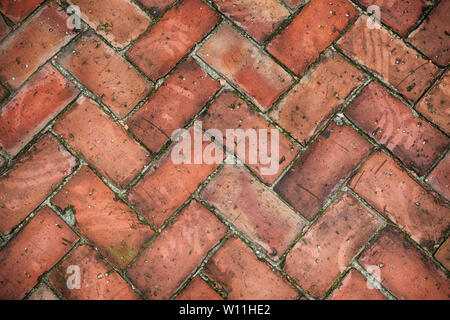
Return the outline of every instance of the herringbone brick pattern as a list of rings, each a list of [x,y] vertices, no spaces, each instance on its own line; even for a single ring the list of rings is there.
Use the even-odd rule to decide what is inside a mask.
[[[448,154],[450,126],[450,0],[309,0],[0,0],[0,295],[0,299],[450,299],[450,163]],[[227,163],[233,152],[229,150],[221,163],[174,163],[169,156],[175,147],[171,140],[172,131],[183,127],[196,134],[194,120],[202,120],[203,130],[268,129],[279,130],[280,164],[276,172],[265,176],[262,166],[243,158],[236,164]],[[68,286],[73,265],[81,270],[81,283],[76,289]],[[80,26],[70,27],[68,21],[74,22],[73,5],[80,9]],[[380,7],[380,24],[372,14],[374,5]],[[207,150],[210,141],[202,141],[201,150]]]

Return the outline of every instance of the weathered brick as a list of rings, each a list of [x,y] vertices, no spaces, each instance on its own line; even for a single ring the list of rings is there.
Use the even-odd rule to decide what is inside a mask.
[[[130,285],[102,259],[98,253],[85,244],[75,249],[68,258],[63,261],[51,275],[49,280],[51,284],[65,299],[72,300],[131,300],[140,299],[139,295],[135,293]],[[80,273],[80,289],[69,289],[67,285],[70,281],[69,277],[74,275],[73,271],[68,266],[78,266]]]
[[[184,208],[176,218],[146,250],[133,264],[127,271],[127,275],[142,291],[150,299],[169,299],[201,262],[212,248],[225,236],[227,228],[209,211],[199,203],[194,200]]]
[[[349,273],[345,276],[341,282],[334,290],[327,299],[332,300],[386,300],[387,298],[378,290],[368,283],[366,278],[360,273],[354,269],[351,269]],[[369,284],[371,286],[369,289]]]
[[[338,54],[332,51],[328,51],[317,65],[312,69],[301,80],[275,107],[270,113],[270,117],[276,121],[282,127],[293,135],[292,136],[305,145],[309,140],[338,109],[348,96],[364,82],[365,78],[363,74]]]
[[[43,283],[41,283],[37,289],[32,293],[28,299],[29,300],[59,300],[59,299],[48,286]]]
[[[355,17],[358,13],[357,9],[345,0],[324,1],[318,0],[311,0],[285,29],[271,41],[267,47],[268,51],[291,70],[300,75],[304,73],[308,67],[318,58],[319,54],[329,46]]]
[[[11,29],[6,23],[2,16],[0,16],[0,41],[8,35],[11,30]]]
[[[94,30],[101,35],[114,46],[120,49],[124,48],[130,41],[134,40],[147,29],[150,24],[151,20],[138,6],[129,0],[111,0],[107,1],[101,0],[68,0],[68,3],[79,7],[81,11],[83,20],[87,22]]]
[[[261,51],[229,24],[223,24],[217,32],[209,38],[203,46],[198,52],[199,57],[209,64],[218,72],[225,76],[229,81],[242,89],[249,99],[264,111],[268,110],[280,95],[291,85],[293,81],[292,77],[269,57]]]
[[[18,92],[0,111],[0,148],[12,156],[16,155],[25,145],[31,141],[35,134],[42,130],[50,120],[51,120],[78,95],[79,91],[50,64],[47,64],[21,88]]]
[[[450,296],[450,282],[444,273],[431,261],[410,243],[397,231],[392,227],[387,227],[380,235],[376,242],[364,254],[359,261],[366,269],[370,266],[377,266],[381,268],[380,276],[382,285],[399,299],[416,300],[448,300]]]
[[[445,132],[450,136],[450,73],[448,70],[442,78],[418,103],[415,108],[418,111],[424,116],[436,124]]]
[[[371,156],[358,173],[350,182],[350,187],[354,190],[379,212],[388,218],[411,234],[412,238],[423,246],[429,249],[433,248],[434,243],[440,240],[444,235],[450,224],[450,208],[435,197],[426,189],[416,181],[392,159],[382,152],[378,152]]]
[[[428,8],[431,3],[430,1],[418,0],[410,0],[406,1],[402,0],[392,0],[388,1],[380,0],[357,0],[360,4],[366,8],[373,5],[380,7],[380,16],[383,23],[387,25],[402,36],[406,35],[409,29],[413,27],[419,19],[423,12]]]
[[[6,162],[5,158],[4,158],[0,156],[0,169],[4,168],[3,167],[6,163]]]
[[[75,35],[76,31],[67,28],[66,23],[67,15],[55,2],[51,2],[36,13],[32,18],[28,20],[0,44],[0,80],[5,82],[14,89],[18,89],[22,83],[59,50],[63,46],[69,42]]]
[[[450,153],[447,153],[445,157],[441,161],[433,170],[427,178],[427,181],[430,186],[437,191],[448,200],[450,201]]]
[[[260,245],[271,256],[277,260],[288,248],[305,227],[305,222],[273,193],[249,174],[244,168],[237,166],[225,165],[208,184],[201,192],[201,197],[218,211],[220,215],[224,217],[252,241]]]
[[[176,0],[139,0],[140,3],[147,8],[152,15],[156,17],[161,17],[164,13]]]
[[[240,239],[233,237],[227,241],[211,259],[207,263],[203,271],[210,279],[214,281],[227,292],[229,300],[278,300],[295,299],[299,294],[278,272],[272,269],[264,261],[259,261],[250,248],[245,245]]]
[[[202,108],[213,96],[220,89],[220,84],[209,77],[198,65],[191,57],[178,67],[174,73],[170,75],[164,83],[136,113],[132,117],[127,120],[127,124],[132,132],[153,152],[157,152],[171,137],[174,131],[185,126]]]
[[[54,125],[54,130],[64,138],[66,142],[103,176],[109,179],[119,187],[123,188],[128,185],[150,159],[149,153],[141,146],[128,134],[126,130],[112,120],[94,101],[82,96],[71,106],[69,110],[60,117]]]
[[[301,156],[290,170],[276,185],[275,190],[280,196],[286,200],[305,217],[310,220],[314,219],[325,201],[350,175],[364,159],[368,156],[371,146],[365,139],[349,126],[339,127],[333,123],[321,134],[313,145],[304,153]]]
[[[399,100],[393,96],[377,82],[372,82],[359,94],[345,110],[345,115],[367,134],[373,138],[376,142],[384,146],[390,150],[407,166],[414,169],[418,174],[422,176],[444,151],[449,144],[449,139],[425,121],[414,116],[411,110]]]
[[[448,23],[450,16],[450,2],[445,0],[440,2],[426,18],[418,28],[409,35],[408,40],[437,64],[443,66],[447,66],[450,60],[450,47]]]
[[[255,170],[264,182],[271,184],[275,181],[284,170],[294,159],[299,149],[291,143],[287,137],[279,132],[278,152],[279,154],[277,159],[275,154],[271,154],[272,143],[275,143],[271,134],[270,130],[278,130],[243,101],[230,91],[224,91],[208,108],[200,117],[204,130],[211,129],[216,129],[222,132],[223,137],[226,138],[226,131],[241,129],[245,131],[250,130],[255,130],[257,135],[256,140],[257,145],[251,145],[249,138],[235,139],[236,148],[232,150],[237,155],[237,149],[240,144],[245,144],[245,159],[241,159],[251,168]],[[261,150],[258,146],[261,138],[259,130],[268,130],[267,135],[267,155],[275,157],[271,160],[278,162],[278,168],[275,173],[266,172],[272,164],[262,164],[260,160],[260,154]],[[257,163],[250,163],[251,147],[258,152],[257,157],[259,157]],[[229,143],[224,139],[224,145]]]
[[[19,23],[23,20],[35,10],[44,0],[2,0],[0,3],[0,11],[12,21],[15,23]]]
[[[425,90],[438,75],[440,71],[431,61],[426,60],[416,51],[407,46],[403,41],[392,35],[389,31],[382,27],[378,28],[369,28],[369,24],[367,16],[363,15],[356,22],[337,43],[337,47],[341,49],[348,56],[364,66],[379,77],[386,83],[391,85],[395,88],[411,102],[415,102],[422,95]]]
[[[229,0],[214,0],[213,2],[218,8],[224,14],[245,30],[259,42],[262,42],[268,38],[280,25],[289,15],[289,11],[280,3],[276,0],[237,0],[233,1]]]
[[[121,119],[130,112],[142,99],[146,97],[153,87],[151,83],[149,82],[122,57],[91,32],[89,32],[78,41],[66,48],[63,54],[59,57],[58,61],[74,75],[83,84],[101,98],[104,103]]]
[[[177,297],[176,300],[222,300],[223,298],[215,291],[203,280],[197,276],[185,287]]]
[[[450,241],[448,238],[435,254],[435,258],[448,270],[450,270]]]
[[[164,76],[175,66],[178,61],[192,49],[194,45],[204,37],[219,21],[219,16],[210,8],[200,0],[186,0],[178,3],[173,7],[142,37],[129,49],[126,55],[131,60],[145,73],[154,81]]]
[[[152,166],[138,183],[131,188],[128,197],[129,201],[137,207],[138,211],[150,221],[155,227],[160,227],[189,197],[219,165],[215,163],[211,164],[202,163],[197,165],[191,158],[191,164],[185,163],[176,164],[172,159],[172,152],[177,152],[174,146],[178,144],[173,144]],[[192,128],[188,131],[190,139],[185,136],[188,141],[191,141],[191,154],[195,157],[196,153],[194,147],[194,130],[201,134],[199,129]],[[210,143],[204,142],[201,149],[202,153]],[[183,152],[179,155],[186,156]]]
[[[0,177],[0,232],[4,233],[8,233],[37,207],[44,201],[73,169],[76,165],[76,159],[69,154],[59,143],[56,138],[49,134],[45,134],[25,153],[17,159],[13,166]]]
[[[319,219],[298,242],[286,258],[285,271],[304,289],[316,298],[324,295],[334,282],[374,234],[382,225],[382,220],[369,210],[349,193],[341,193]]]
[[[139,221],[134,211],[116,197],[114,193],[86,166],[66,184],[56,196],[52,198],[51,202],[63,210],[68,209],[72,210],[76,223],[75,227],[113,264],[123,270],[142,249],[145,243],[149,241],[154,233],[149,226]]]
[[[0,299],[16,300],[21,299],[37,284],[38,278],[55,264],[68,252],[78,239],[75,233],[53,212],[48,207],[44,207],[31,220],[0,252]]]

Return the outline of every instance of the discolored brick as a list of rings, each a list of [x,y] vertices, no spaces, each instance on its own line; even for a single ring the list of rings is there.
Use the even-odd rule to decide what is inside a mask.
[[[139,1],[144,7],[148,9],[151,14],[155,17],[159,17],[163,15],[164,13],[176,0],[139,0]]]
[[[277,130],[277,129],[243,101],[230,91],[224,91],[208,108],[199,118],[202,122],[204,130],[214,129],[220,131],[226,140],[228,130],[235,130],[242,129],[245,133],[252,129],[256,133],[254,143],[254,145],[250,138],[245,138],[245,136],[237,137],[234,142],[236,146],[233,150],[235,155],[239,156],[237,149],[244,143],[245,149],[245,162],[250,168],[254,169],[265,183],[272,184],[284,170],[294,159],[299,150],[295,145],[291,143],[287,137],[278,132],[278,143],[273,150],[275,151],[272,155],[272,143],[277,143],[270,130]],[[261,130],[267,130],[267,152],[263,151],[265,141],[260,141],[266,137],[262,134]],[[267,154],[272,161],[267,164],[262,163],[262,156]],[[256,164],[253,158],[250,160],[251,152],[256,152]],[[231,142],[225,140],[222,144],[226,145]],[[249,136],[252,136],[250,131]]]
[[[87,33],[75,43],[66,48],[62,55],[57,60],[67,69],[82,83],[89,89],[95,93],[119,118],[122,118],[130,112],[139,102],[147,96],[153,87],[151,83],[149,82],[122,57],[102,41],[94,33]]]
[[[56,53],[59,49],[65,45],[76,35],[76,31],[67,28],[66,23],[67,15],[55,2],[51,2],[37,12],[33,17],[29,19],[0,44],[0,80],[6,83],[14,89],[18,89],[27,78],[33,74],[36,70]]]
[[[220,89],[220,84],[209,77],[198,65],[192,58],[190,58],[178,66],[175,72],[168,77],[164,83],[136,113],[132,117],[127,120],[127,124],[132,132],[153,152],[157,152],[171,137],[174,131],[185,126],[202,108],[213,96]]]
[[[450,241],[448,238],[435,254],[435,258],[448,270],[450,270]]]
[[[349,193],[341,193],[319,219],[295,245],[286,258],[285,271],[304,289],[316,298],[324,295],[334,282],[375,233],[383,224],[380,218],[370,211],[360,202]]]
[[[292,77],[269,57],[260,50],[251,42],[237,31],[230,24],[223,24],[216,33],[211,36],[197,53],[206,63],[210,65],[218,72],[225,76],[229,81],[242,89],[249,99],[259,107],[262,111],[267,111],[282,93],[291,85],[293,81]]]
[[[295,299],[299,294],[278,272],[272,269],[265,262],[258,260],[250,248],[249,248],[239,239],[234,237],[226,241],[216,254],[208,261],[203,271],[208,277],[219,285],[227,294],[229,300],[280,300]]]
[[[222,300],[223,298],[203,280],[197,276],[185,287],[177,297],[176,300]]]
[[[328,127],[298,160],[285,176],[276,185],[275,190],[282,198],[286,200],[297,210],[309,220],[313,220],[328,197],[339,188],[339,187],[368,155],[372,146],[361,136],[349,126],[338,127],[337,125],[333,124]]]
[[[443,131],[450,135],[450,72],[447,71],[442,78],[419,102],[415,107],[415,109],[428,119],[439,126]]]
[[[332,51],[327,51],[319,63],[306,74],[300,81],[275,107],[269,114],[275,121],[301,143],[305,145],[310,139],[327,121],[339,108],[349,95],[363,83],[365,79],[364,75],[338,54]]]
[[[363,275],[354,269],[351,269],[349,273],[345,276],[339,285],[333,291],[328,298],[330,300],[385,300],[387,299],[380,291],[373,287]]]
[[[245,30],[259,42],[265,41],[280,25],[289,15],[289,11],[280,3],[276,0],[223,0],[213,0],[214,3],[218,8],[224,14]]]
[[[225,236],[227,228],[215,216],[199,203],[194,200],[183,209],[175,219],[132,265],[127,272],[127,276],[151,299],[169,299],[180,286],[199,265],[213,247]]]
[[[430,186],[438,192],[448,200],[450,201],[450,153],[447,153],[446,155],[440,162],[433,170],[427,178],[426,180]]]
[[[439,3],[425,19],[419,27],[409,35],[408,40],[438,65],[446,67],[450,60],[450,45],[448,23],[450,16],[450,2],[444,0]]]
[[[0,11],[12,21],[15,23],[19,23],[23,20],[35,10],[44,0],[2,0],[0,3]]]
[[[48,207],[44,207],[31,220],[0,252],[0,300],[16,300],[23,299],[27,293],[36,285],[40,276],[55,264],[68,252],[78,239],[75,233],[53,212]]]
[[[32,293],[28,299],[29,300],[41,300],[39,301],[46,300],[59,300],[59,299],[47,285],[43,283],[41,283],[37,289]]]
[[[127,57],[132,61],[146,74],[154,81],[164,76],[175,66],[178,61],[192,49],[194,45],[204,37],[219,21],[219,17],[216,13],[200,0],[186,0],[178,3],[173,7],[142,37],[127,51]]]
[[[316,0],[311,0],[282,32],[276,36],[270,42],[267,47],[268,51],[291,70],[300,75],[304,73],[311,64],[318,58],[320,53],[328,47],[357,15],[358,13],[357,9],[345,0],[326,1]]]
[[[135,4],[129,0],[111,0],[107,1],[101,0],[68,0],[69,4],[79,6],[83,20],[87,22],[97,33],[101,35],[114,46],[120,49],[124,48],[130,41],[134,40],[147,29],[151,22],[151,19]]]
[[[407,166],[414,169],[420,176],[424,175],[446,148],[449,144],[449,139],[442,134],[425,121],[414,116],[409,108],[389,93],[378,83],[372,82],[359,94],[345,110],[345,115],[368,135],[372,137],[376,142],[384,146],[390,150]]]
[[[14,156],[33,139],[34,135],[40,132],[47,124],[51,120],[66,107],[69,103],[75,99],[79,92],[76,88],[55,69],[51,64],[47,64],[23,86],[13,98],[0,109],[0,148],[9,155]]]
[[[11,27],[8,26],[2,16],[0,16],[0,41],[8,35],[11,30]]]
[[[67,300],[135,300],[140,299],[140,296],[134,292],[131,286],[111,267],[104,261],[98,253],[85,244],[74,250],[68,258],[64,260],[52,274],[49,279],[52,286]],[[68,283],[75,284],[73,278],[76,273],[75,269],[69,269],[74,266],[79,267],[80,283],[80,289],[68,289]]]
[[[188,159],[191,163],[175,163],[172,158],[178,158],[187,156],[175,147],[179,144],[173,144],[151,167],[145,174],[138,183],[131,188],[128,197],[129,201],[134,205],[142,215],[146,217],[155,227],[160,227],[189,197],[220,164],[215,163],[208,164],[202,162],[197,164],[192,158]],[[197,155],[194,139],[197,129],[197,134],[201,134],[200,130],[192,127],[183,136],[191,145],[189,149],[194,159]],[[209,144],[205,142],[198,149],[203,152]]]
[[[411,234],[412,238],[423,246],[428,249],[432,249],[435,242],[438,242],[444,235],[450,224],[450,208],[435,197],[426,189],[416,181],[392,159],[382,152],[376,152],[371,156],[358,173],[350,182],[349,186],[354,190],[373,207],[379,212],[394,222],[407,232]]]
[[[0,232],[4,233],[8,233],[45,200],[72,171],[76,165],[76,159],[67,152],[51,134],[45,134],[25,153],[18,158],[12,167],[0,176]]]
[[[296,238],[302,231],[305,226],[305,222],[292,210],[262,184],[259,182],[241,167],[237,166],[226,165],[214,177],[201,192],[200,196],[214,208],[218,211],[218,213],[231,223],[247,237],[252,241],[260,245],[273,259],[277,260],[289,247]]]
[[[359,260],[366,270],[369,266],[378,266],[380,269],[380,276],[382,285],[399,299],[416,300],[449,300],[450,282],[444,273],[431,261],[409,242],[397,231],[392,227],[387,227],[380,235],[375,243],[363,255]]]
[[[139,221],[134,211],[121,201],[116,196],[88,167],[84,167],[64,186],[56,196],[52,198],[51,202],[63,210],[71,211],[76,221],[75,227],[113,264],[119,268],[124,269],[152,237],[154,233],[149,226]]]
[[[381,80],[395,88],[411,102],[417,101],[426,89],[439,74],[440,70],[430,61],[426,60],[416,51],[406,45],[403,41],[392,35],[389,31],[382,27],[379,28],[369,27],[368,17],[363,15],[357,21],[344,35],[337,43],[337,47],[341,49],[344,53],[370,71],[377,75]]]

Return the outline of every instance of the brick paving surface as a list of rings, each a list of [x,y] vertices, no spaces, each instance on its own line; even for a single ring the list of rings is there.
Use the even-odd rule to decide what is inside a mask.
[[[0,299],[54,300],[59,299],[289,299],[441,299],[450,300],[450,139],[450,0],[309,0],[0,0]],[[275,171],[268,174],[264,163],[253,163],[247,137],[236,141],[225,133],[229,130],[269,130],[269,139],[279,135],[279,161]],[[215,161],[184,162],[177,143],[172,141],[174,130],[184,128],[188,154],[214,154]]]

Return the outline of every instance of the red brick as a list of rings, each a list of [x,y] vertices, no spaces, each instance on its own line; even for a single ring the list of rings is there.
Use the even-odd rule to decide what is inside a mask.
[[[94,101],[82,96],[73,104],[67,112],[60,117],[54,125],[54,130],[64,138],[66,142],[103,176],[110,180],[121,188],[123,188],[130,183],[135,176],[141,171],[143,167],[149,160],[150,154],[141,146],[128,134],[126,130],[112,120]]]
[[[382,225],[382,221],[349,193],[341,193],[319,219],[298,242],[287,256],[285,270],[301,287],[315,297],[323,296],[343,271]]]
[[[407,46],[403,41],[394,36],[386,29],[382,27],[369,29],[368,25],[367,16],[361,16],[357,21],[337,43],[337,47],[339,48],[347,55],[358,63],[363,65],[386,83],[391,85],[395,88],[411,102],[417,101],[429,85],[433,79],[437,77],[440,71],[431,61],[426,60],[416,51]]]
[[[380,12],[381,21],[387,25],[402,36],[406,35],[409,29],[413,27],[419,19],[424,11],[428,8],[431,3],[430,1],[416,0],[410,0],[406,1],[402,0],[392,0],[388,1],[380,0],[357,0],[360,4],[366,8],[373,5],[379,6],[381,11]]]
[[[177,62],[193,48],[195,44],[203,38],[219,21],[219,17],[216,13],[200,0],[186,0],[178,3],[165,14],[161,20],[154,26],[129,49],[126,56],[131,60],[145,73],[154,81],[164,76],[175,66]]]
[[[450,241],[448,238],[435,254],[435,258],[448,270],[450,270]]]
[[[0,299],[16,300],[21,299],[36,285],[40,276],[47,271],[65,255],[75,243],[78,239],[75,233],[54,213],[47,207],[43,207],[37,214],[0,252]]]
[[[274,194],[266,188],[241,167],[237,166],[225,165],[208,184],[201,192],[201,197],[217,210],[220,214],[252,241],[260,245],[271,256],[276,260],[285,252],[296,238],[301,232],[305,226],[305,222],[293,211],[286,205]]]
[[[37,207],[44,201],[73,169],[76,165],[76,159],[69,154],[59,143],[56,138],[49,134],[45,134],[25,153],[16,160],[13,166],[0,177],[0,232],[4,233],[8,233]]]
[[[318,58],[319,54],[331,44],[354,18],[359,12],[348,1],[344,0],[325,1],[317,0],[311,0],[285,29],[270,42],[267,48],[269,52],[290,69],[300,75],[304,73],[308,67]]]
[[[0,148],[12,156],[16,155],[23,147],[31,141],[33,137],[43,129],[47,124],[51,120],[66,107],[69,103],[75,99],[79,92],[76,88],[55,69],[51,64],[47,64],[21,88],[19,92],[0,110]]]
[[[157,152],[171,137],[172,133],[176,130],[185,126],[202,108],[213,96],[220,88],[219,83],[210,78],[198,65],[191,57],[178,67],[174,73],[170,75],[164,83],[136,113],[132,117],[127,120],[127,124],[132,132],[153,152]]]
[[[249,99],[264,111],[268,110],[280,95],[292,84],[293,80],[291,76],[270,58],[261,51],[229,24],[223,24],[217,32],[209,38],[203,46],[197,53],[205,62],[209,64],[218,72],[225,76],[229,81],[242,89]]]
[[[174,146],[178,144],[173,144],[152,166],[138,183],[130,189],[128,197],[129,201],[137,207],[138,211],[150,221],[155,227],[160,227],[189,197],[219,165],[217,164],[195,164],[193,160],[190,164],[183,163],[179,164],[174,163],[171,156],[173,152],[177,151]],[[191,152],[195,158],[193,138],[194,136],[194,126],[188,132],[191,137]],[[202,152],[210,143],[204,142],[202,146]],[[195,129],[200,134],[199,129]],[[186,156],[181,153],[180,155]]]
[[[437,191],[442,195],[448,200],[450,201],[450,153],[447,153],[445,157],[441,161],[433,170],[426,180],[431,187]]]
[[[372,82],[359,94],[345,110],[345,115],[367,134],[373,138],[376,142],[384,146],[390,150],[407,166],[414,169],[421,177],[445,150],[449,143],[449,139],[442,134],[425,121],[413,115],[411,110],[399,100],[390,94],[378,83]]]
[[[227,292],[229,300],[278,300],[295,299],[299,294],[277,271],[273,270],[264,261],[259,261],[252,251],[239,238],[230,238],[208,262],[203,271],[209,278],[217,283],[223,290]]]
[[[11,29],[6,23],[2,16],[0,16],[0,41],[8,35],[8,34],[11,30]]]
[[[176,218],[146,250],[133,264],[127,271],[127,275],[133,283],[137,284],[144,294],[151,299],[169,299],[181,285],[200,264],[207,254],[226,234],[227,228],[215,216],[199,203],[193,200],[188,206],[184,208]]]
[[[295,138],[305,145],[309,140],[328,120],[339,108],[349,95],[364,82],[365,78],[363,74],[338,54],[332,51],[327,51],[320,62],[304,76],[301,80],[283,99],[270,113],[270,117],[286,130]]]
[[[141,298],[133,291],[131,286],[100,257],[101,256],[88,246],[84,245],[77,248],[50,276],[50,283],[65,299],[72,300],[132,300]],[[69,289],[67,285],[70,276],[75,274],[68,269],[69,266],[78,266],[80,269],[80,289]]]
[[[331,294],[327,299],[334,300],[386,300],[387,298],[379,291],[373,287],[369,288],[367,280],[363,275],[354,269],[353,268],[344,278],[341,282]]]
[[[221,131],[224,138],[226,138],[226,130],[232,130],[241,129],[245,131],[250,130],[255,130],[259,134],[258,130],[278,130],[243,101],[230,91],[224,91],[202,115],[199,119],[203,122],[203,129],[217,129]],[[279,162],[279,167],[275,174],[267,174],[262,168],[267,170],[271,164],[264,165],[259,161],[255,164],[249,164],[250,148],[250,143],[248,137],[234,142],[238,145],[244,143],[245,147],[245,163],[251,168],[255,170],[264,182],[271,184],[275,181],[288,165],[292,162],[299,151],[297,147],[292,144],[287,137],[280,133],[278,146],[279,150],[279,155],[278,159],[274,158],[273,160]],[[268,131],[267,136],[268,142],[271,142],[273,138],[270,131]],[[271,143],[267,144],[268,155],[271,149]],[[237,147],[233,151],[237,156]],[[224,141],[224,145],[228,142]],[[257,144],[254,148],[258,148]]]
[[[1,102],[6,99],[9,95],[9,91],[2,85],[0,83],[0,102]]]
[[[48,286],[43,283],[42,282],[39,286],[28,299],[29,300],[59,300],[59,299],[51,290]]]
[[[43,64],[55,54],[60,48],[66,44],[75,36],[76,32],[68,29],[66,25],[67,15],[55,2],[51,2],[36,13],[33,17],[29,19],[4,41],[0,45],[0,80],[8,84],[14,89],[18,89],[23,82],[39,68]]]
[[[52,203],[62,209],[72,209],[76,222],[75,227],[113,264],[123,270],[142,249],[145,243],[149,241],[154,233],[149,226],[139,221],[134,211],[118,199],[115,195],[88,167],[83,167],[61,190],[52,200]]]
[[[450,60],[450,47],[448,23],[450,16],[450,2],[444,0],[437,6],[433,10],[426,18],[418,28],[409,35],[408,40],[437,64],[441,66],[447,66]]]
[[[223,298],[203,280],[197,276],[185,287],[177,297],[176,300],[222,300]]]
[[[11,20],[15,23],[19,23],[23,20],[37,8],[44,0],[0,0],[0,11]]]
[[[88,33],[77,42],[68,47],[59,58],[59,62],[73,74],[83,84],[101,98],[104,103],[121,119],[130,112],[135,106],[139,102],[146,97],[153,87],[147,80],[124,59],[112,49],[106,45],[94,33]]]
[[[371,146],[365,139],[349,126],[339,127],[333,123],[321,134],[312,146],[304,153],[301,156],[290,170],[275,187],[275,191],[283,198],[288,201],[291,205],[309,220],[314,219],[325,201],[332,193],[336,191],[364,159],[368,156]]]
[[[380,276],[382,285],[399,299],[416,300],[448,300],[450,297],[450,282],[444,273],[432,262],[410,243],[397,231],[390,226],[382,232],[377,240],[368,251],[365,252],[360,261],[364,268],[371,266],[377,266],[381,268]]]
[[[152,15],[156,17],[161,17],[164,13],[176,0],[139,0],[140,3],[147,8]]]
[[[415,108],[418,111],[424,116],[436,124],[445,132],[450,136],[450,73],[448,70],[442,78],[418,103]]]
[[[259,42],[262,42],[268,38],[280,25],[289,15],[289,11],[280,3],[276,0],[237,0],[233,1],[229,0],[214,0],[213,2],[218,8],[224,14],[245,30]]]
[[[449,207],[437,199],[426,189],[416,181],[392,159],[382,152],[377,152],[367,161],[358,173],[350,182],[350,187],[354,190],[379,212],[391,220],[412,235],[413,239],[428,249],[433,248],[434,243],[440,240],[448,229],[450,221],[450,211]]]
[[[150,24],[151,20],[138,6],[129,0],[111,0],[107,1],[101,0],[68,0],[68,3],[80,7],[83,20],[87,22],[94,30],[101,35],[114,46],[120,49],[124,48],[130,41],[134,40],[147,29]]]
[[[0,168],[1,170],[6,163],[6,160],[2,157],[0,157]]]

